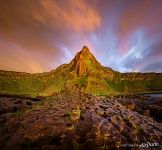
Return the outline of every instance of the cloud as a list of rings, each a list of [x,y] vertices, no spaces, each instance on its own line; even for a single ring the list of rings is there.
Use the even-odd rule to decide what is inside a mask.
[[[161,42],[162,44],[162,8],[161,10],[162,0],[155,0],[155,2],[151,0],[138,0],[134,1],[126,0],[118,1],[120,0],[104,0],[100,1],[96,0],[48,0],[35,0],[31,2],[27,0],[16,0],[12,1],[8,0],[0,0],[0,7],[0,69],[21,71],[34,72],[49,71],[64,63],[68,63],[73,58],[77,51],[81,49],[83,45],[88,45],[95,56],[103,65],[121,71],[148,71],[150,66],[152,71],[161,70],[159,65],[162,58],[161,51],[162,47]],[[157,67],[152,64],[158,64]]]
[[[35,19],[44,24],[49,24],[62,29],[64,27],[68,29],[80,32],[83,31],[92,31],[98,27],[99,27],[101,23],[101,19],[100,15],[96,12],[94,8],[87,4],[85,0],[80,0],[78,1],[74,0],[60,1],[62,2],[55,0],[49,0],[43,1],[45,0],[40,0],[40,2],[41,8],[39,13],[35,13],[34,11],[33,15],[35,18]]]
[[[157,49],[157,44],[161,43],[162,39],[162,27],[161,29],[162,23],[162,8],[161,10],[162,1],[158,0],[155,2],[148,0],[138,1],[133,1],[125,0],[121,1],[116,1],[112,2],[112,0],[106,3],[111,5],[111,9],[109,9],[109,14],[105,15],[105,11],[104,13],[103,24],[105,25],[100,31],[98,39],[103,39],[97,41],[100,43],[100,53],[105,55],[99,58],[105,65],[110,66],[115,69],[121,71],[127,72],[128,71],[146,71],[145,67],[149,68],[150,62],[159,62],[162,57],[160,56],[162,47],[160,44]],[[104,6],[109,6],[104,3]],[[93,43],[98,46],[99,44],[95,44],[97,42]],[[152,66],[152,71],[154,70]],[[111,32],[109,31],[111,28]]]
[[[87,44],[85,33],[93,31],[101,25],[101,18],[98,12],[90,5],[84,0],[77,1],[73,0],[69,0],[65,1],[61,0],[60,1],[52,0],[37,0],[30,2],[27,0],[17,0],[13,1],[7,0],[0,0],[0,41],[3,45],[3,47],[1,43],[0,48],[1,53],[0,58],[0,69],[15,70],[19,71],[36,72],[36,69],[32,69],[32,66],[28,63],[27,65],[27,60],[20,58],[28,58],[33,64],[37,63],[37,71],[49,71],[54,68],[63,63],[71,60],[65,56],[67,52],[65,54],[63,47],[68,47],[68,50],[72,51],[76,47],[75,52],[86,42]],[[6,48],[8,44],[11,52],[10,54],[4,51],[4,44]],[[19,63],[16,67],[16,62],[21,59],[25,63],[21,62],[21,68]],[[12,64],[11,66],[11,61],[7,61],[8,57],[9,57],[13,64],[15,63],[14,68]],[[21,54],[19,47],[21,47],[21,51],[24,51]],[[25,69],[30,67],[31,69]],[[16,47],[13,45],[17,45]],[[4,66],[4,62],[6,63]]]
[[[144,68],[143,67],[143,71],[148,72],[152,72],[152,70],[156,71],[157,72],[161,72],[162,61],[157,61],[159,62],[155,62],[151,63]]]
[[[0,41],[1,47],[5,52],[6,53],[1,53],[1,69],[8,70],[22,71],[23,70],[25,72],[33,72],[31,73],[43,72],[43,70],[44,68],[39,64],[37,60],[33,59],[36,58],[25,51],[18,45],[14,43],[8,42],[7,44],[5,41],[5,44]]]

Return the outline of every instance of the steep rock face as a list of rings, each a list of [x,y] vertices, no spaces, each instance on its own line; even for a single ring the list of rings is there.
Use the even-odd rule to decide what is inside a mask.
[[[73,71],[74,70],[77,74],[78,77],[85,76],[83,75],[87,75],[91,72],[95,72],[98,69],[103,67],[101,65],[90,52],[88,48],[89,47],[84,46],[81,51],[77,53],[74,59],[70,62],[71,66],[71,70]]]
[[[85,61],[83,56],[81,55],[77,56],[80,58],[74,63],[75,67],[73,68],[75,68],[77,72],[77,76],[79,76],[79,77],[87,74],[88,72],[88,67]]]

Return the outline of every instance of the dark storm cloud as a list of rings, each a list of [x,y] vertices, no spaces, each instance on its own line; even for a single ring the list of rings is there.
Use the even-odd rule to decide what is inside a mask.
[[[162,57],[161,51],[162,45],[162,28],[161,30],[162,22],[162,1],[160,0],[131,0],[104,0],[100,1],[96,0],[65,0],[36,0],[32,1],[26,0],[0,0],[0,7],[0,69],[33,72],[39,72],[48,71],[63,63],[67,63],[74,57],[75,53],[81,49],[83,45],[88,45],[93,53],[102,64],[113,68],[120,71],[157,71],[162,70],[160,66]]]

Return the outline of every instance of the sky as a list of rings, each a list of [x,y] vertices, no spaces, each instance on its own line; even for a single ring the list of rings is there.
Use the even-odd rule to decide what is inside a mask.
[[[123,72],[162,72],[162,0],[12,0],[0,0],[0,70],[8,70],[33,73],[47,72],[54,69],[60,65],[71,61],[77,52],[81,50],[84,45],[88,46],[90,50],[100,63],[105,66],[110,67],[115,70]]]

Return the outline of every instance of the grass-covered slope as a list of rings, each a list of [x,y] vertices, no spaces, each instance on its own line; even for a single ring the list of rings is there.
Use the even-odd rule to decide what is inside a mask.
[[[82,51],[78,52],[74,59],[68,64],[65,64],[50,72],[34,74],[14,72],[12,71],[0,71],[0,94],[24,95],[33,97],[40,96],[52,96],[55,92],[59,92],[64,89],[67,83],[73,84],[81,90],[90,93],[98,95],[104,95],[124,93],[141,93],[158,92],[162,92],[162,73],[121,73],[114,71],[110,68],[104,67],[100,64],[90,52],[87,47],[83,47]]]
[[[162,91],[162,74],[160,73],[116,73],[113,78],[112,80],[106,79],[105,80],[110,87],[112,89],[118,93],[157,93],[155,92],[161,93]]]
[[[64,84],[66,79],[64,72],[67,70],[64,71],[64,65],[62,65],[55,70],[47,73],[31,74],[26,73],[22,73],[6,71],[0,71],[0,94],[1,94],[21,95],[34,97],[39,96],[46,96],[51,95],[55,92],[59,91],[64,88]]]

